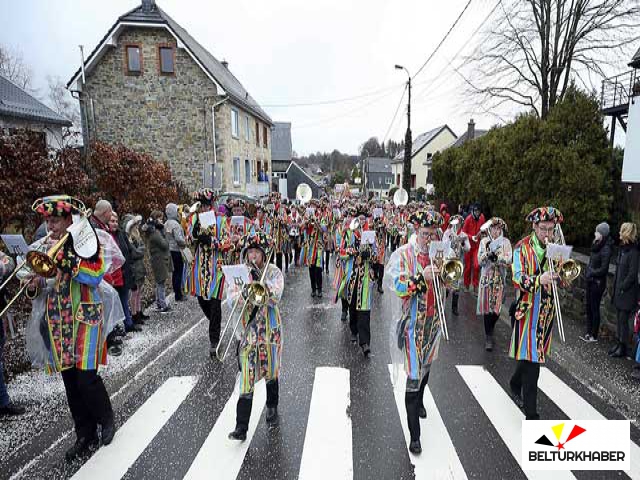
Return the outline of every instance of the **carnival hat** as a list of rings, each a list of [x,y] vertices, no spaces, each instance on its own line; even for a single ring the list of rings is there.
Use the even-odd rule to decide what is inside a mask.
[[[416,228],[423,227],[439,227],[442,223],[442,217],[439,213],[429,210],[421,210],[414,213],[410,215],[409,221],[414,224]]]
[[[244,235],[239,241],[239,245],[241,249],[241,256],[243,260],[247,250],[253,248],[259,249],[267,256],[268,252],[272,246],[272,240],[271,236],[261,231],[257,232],[252,232]]]
[[[504,231],[508,229],[505,221],[499,217],[492,217],[489,221],[489,227],[498,226]]]
[[[80,214],[86,211],[86,208],[83,202],[76,198],[66,195],[53,195],[51,196],[41,197],[34,202],[32,206],[33,211],[42,215],[45,217],[61,217],[70,216],[76,214]]]
[[[526,218],[526,221],[535,224],[545,221],[551,221],[557,224],[563,223],[564,218],[562,213],[554,207],[550,206],[545,206],[534,209],[531,213],[529,213]]]

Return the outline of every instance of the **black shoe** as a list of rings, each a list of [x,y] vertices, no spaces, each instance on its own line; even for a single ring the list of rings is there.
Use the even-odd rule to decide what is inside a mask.
[[[0,407],[0,417],[9,416],[15,416],[24,414],[27,410],[23,407],[13,403],[10,403],[4,407]]]
[[[491,352],[493,349],[494,345],[492,336],[488,336],[490,335],[486,336],[485,345],[485,350]]]
[[[113,330],[112,333],[114,336],[118,337],[122,337],[126,336],[126,332],[124,328],[120,325],[116,325]]]
[[[322,298],[323,297],[322,290],[319,290],[317,293],[317,297],[320,298]]]
[[[112,345],[108,347],[108,354],[111,356],[116,357],[121,355],[123,351],[123,347],[120,345]]]
[[[311,295],[314,299],[316,296],[316,291],[314,290],[313,289]]]
[[[384,291],[380,285],[379,285],[377,289],[378,293],[383,294],[384,294]]]
[[[409,451],[414,454],[421,454],[422,450],[420,440],[414,440],[416,441],[411,441],[409,447]]]
[[[132,316],[133,323],[136,325],[144,325],[145,323],[141,316],[140,312],[139,312]]]
[[[131,327],[125,326],[125,332],[129,333],[132,332],[141,332],[142,330],[142,328],[140,326],[133,324]]]
[[[518,408],[522,410],[524,408],[524,404],[523,399],[521,393],[517,392],[512,389],[511,390],[511,397],[514,402]]]
[[[266,421],[268,425],[273,425],[277,424],[279,416],[278,415],[277,407],[267,407],[266,417]]]
[[[344,311],[342,311],[341,317],[341,321],[344,322],[346,322],[347,318],[348,312]]]
[[[116,427],[114,419],[112,414],[111,416],[102,427],[101,435],[102,445],[109,445],[112,441],[115,435]]]
[[[168,306],[165,307],[159,310],[159,313],[162,314],[166,314],[171,312],[172,310],[172,308]]]
[[[99,442],[97,436],[91,437],[84,437],[78,438],[73,446],[65,452],[65,459],[67,462],[71,462],[76,459],[76,458],[85,454],[89,451],[92,446],[96,446]]]
[[[236,426],[235,430],[231,432],[227,437],[231,440],[245,441],[247,436],[247,430],[238,426]]]
[[[420,406],[418,410],[418,414],[420,418],[427,418],[427,412],[424,406]]]
[[[365,358],[368,358],[371,352],[370,347],[368,344],[365,344],[361,346]]]
[[[618,345],[618,349],[617,349],[611,354],[609,355],[613,358],[622,358],[626,357],[626,346],[621,343]]]
[[[350,339],[352,344],[358,343],[357,342],[357,335],[353,334],[352,333]]]

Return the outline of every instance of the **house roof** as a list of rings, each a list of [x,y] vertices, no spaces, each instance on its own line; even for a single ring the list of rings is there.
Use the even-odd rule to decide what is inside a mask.
[[[313,183],[316,187],[321,188],[321,185],[303,168],[296,162],[292,160],[287,169],[287,173],[288,175],[290,169],[293,167],[297,168],[309,181]]]
[[[272,126],[273,122],[268,115],[251,96],[229,69],[219,61],[201,45],[183,28],[165,12],[152,1],[143,0],[142,4],[121,16],[115,23],[85,61],[85,73],[91,69],[93,61],[107,45],[107,41],[119,27],[128,23],[135,23],[137,27],[142,24],[157,25],[165,25],[193,56],[201,66],[224,90],[232,103],[246,109]],[[82,69],[78,69],[67,85],[68,88],[80,75]]]
[[[369,157],[367,160],[369,173],[386,173],[391,175],[392,173],[391,165],[392,159],[385,157]]]
[[[71,122],[48,107],[21,88],[6,78],[0,75],[0,116],[5,116],[64,126],[72,126]]]
[[[447,148],[456,147],[462,146],[468,139],[468,131],[467,131],[448,146]],[[475,129],[473,138],[471,140],[479,138],[487,134],[489,130]]]
[[[628,65],[634,68],[636,68],[640,67],[640,47],[636,52],[631,61]]]
[[[272,132],[271,149],[271,153],[272,161],[291,161],[293,154],[292,150],[291,127],[291,122],[275,122]]]
[[[458,138],[453,131],[445,124],[424,133],[415,138],[412,142],[412,152],[411,157],[413,158],[417,154],[437,137],[440,133],[446,129],[448,129],[454,137]],[[393,160],[391,164],[397,164],[402,162],[404,158],[404,150],[396,155]]]

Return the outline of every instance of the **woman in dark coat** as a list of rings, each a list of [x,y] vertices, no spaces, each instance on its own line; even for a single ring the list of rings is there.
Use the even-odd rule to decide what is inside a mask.
[[[132,263],[131,267],[132,269],[134,283],[131,290],[131,304],[132,318],[134,323],[143,324],[144,320],[148,318],[144,315],[142,307],[142,290],[145,282],[146,274],[146,268],[144,262],[146,247],[140,233],[140,224],[142,217],[138,215],[134,216],[125,217],[126,222],[125,226],[125,230],[128,236],[131,248],[130,250]]]
[[[166,313],[171,310],[166,303],[165,286],[166,281],[173,269],[170,254],[169,244],[164,234],[163,214],[157,210],[152,212],[148,228],[148,245],[152,270],[156,287],[156,303],[160,313]]]
[[[588,266],[586,272],[586,278],[587,282],[586,289],[586,308],[587,318],[585,335],[580,337],[584,341],[588,343],[597,342],[601,319],[600,308],[602,297],[606,289],[607,281],[607,277],[612,250],[612,242],[609,235],[610,231],[610,226],[604,222],[596,226],[595,237],[591,247],[591,253]]]
[[[630,337],[629,323],[633,313],[637,309],[638,286],[638,268],[639,254],[637,244],[637,226],[633,223],[623,223],[620,229],[620,238],[621,242],[614,285],[613,303],[617,310],[617,344],[609,351],[609,355],[616,358],[625,357]]]

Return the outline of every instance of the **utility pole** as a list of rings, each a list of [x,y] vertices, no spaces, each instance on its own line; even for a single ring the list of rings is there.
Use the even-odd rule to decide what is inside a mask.
[[[408,76],[407,87],[408,85],[407,123],[407,128],[405,136],[405,146],[403,166],[402,188],[404,188],[410,195],[411,189],[411,158],[412,148],[411,117],[411,76],[408,70],[404,67],[400,65],[395,65],[395,68],[401,70],[405,70]]]

